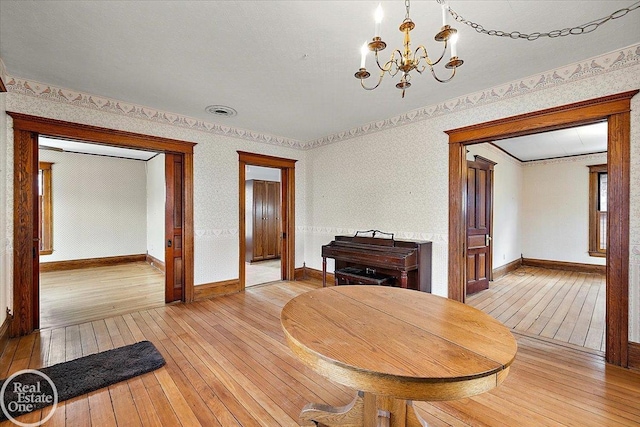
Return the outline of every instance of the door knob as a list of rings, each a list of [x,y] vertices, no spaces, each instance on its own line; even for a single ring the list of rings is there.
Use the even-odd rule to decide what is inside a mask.
[[[167,247],[172,247],[172,240],[169,239],[167,243]]]

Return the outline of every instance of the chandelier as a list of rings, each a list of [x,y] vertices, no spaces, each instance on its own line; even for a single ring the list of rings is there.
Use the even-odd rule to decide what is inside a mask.
[[[363,88],[367,90],[374,90],[379,86],[386,74],[393,77],[400,73],[402,78],[395,86],[401,90],[403,99],[405,94],[405,89],[411,86],[411,72],[415,71],[421,75],[428,67],[435,81],[443,83],[450,81],[455,75],[457,67],[462,65],[463,61],[458,58],[456,48],[457,30],[446,24],[446,16],[448,12],[448,8],[444,1],[440,2],[442,10],[442,28],[435,36],[435,40],[444,43],[442,53],[438,59],[434,61],[429,57],[426,47],[420,45],[412,52],[411,47],[410,31],[416,27],[410,16],[410,0],[405,0],[406,15],[399,28],[404,35],[403,49],[394,49],[389,60],[381,66],[378,53],[386,48],[386,43],[380,38],[380,26],[383,16],[381,4],[377,8],[375,15],[375,33],[371,42],[362,44],[361,53],[361,63],[359,71],[355,72],[355,77],[359,79]],[[374,51],[376,64],[380,72],[379,79],[375,86],[369,87],[365,86],[364,80],[371,77],[365,66],[368,51]],[[451,43],[451,55],[444,67],[451,70],[451,75],[445,79],[438,78],[434,70],[434,66],[440,63],[446,54],[449,40]]]

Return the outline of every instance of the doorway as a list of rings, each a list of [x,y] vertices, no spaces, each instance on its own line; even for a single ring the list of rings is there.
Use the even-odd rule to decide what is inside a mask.
[[[165,154],[156,152],[130,149],[46,137],[42,135],[38,137],[40,228],[39,280],[40,284],[40,329],[71,325],[163,305],[165,301]]]
[[[628,324],[629,228],[629,192],[630,178],[629,174],[630,132],[630,100],[639,91],[630,91],[618,94],[472,126],[447,131],[449,138],[449,270],[449,297],[464,302],[466,278],[465,259],[465,220],[466,146],[473,144],[602,121],[608,121],[608,182],[609,190],[607,226],[608,230],[606,287],[606,358],[607,362],[626,367],[629,359]]]
[[[167,230],[169,224],[180,230],[179,239],[167,239],[166,263],[175,262],[172,274],[165,274],[165,301],[180,300],[190,302],[193,298],[193,147],[193,143],[102,128],[8,112],[13,119],[14,137],[14,290],[13,319],[11,325],[11,336],[27,335],[39,327],[39,283],[38,176],[38,136],[42,134],[52,137],[119,147],[161,152],[165,154],[166,166],[171,162],[174,168],[166,167],[167,196],[174,196],[172,209],[167,209]]]
[[[606,210],[607,122],[592,124],[467,146],[469,160],[485,157],[497,163],[493,171],[494,197],[491,206],[494,219],[492,240],[494,276],[488,288],[472,296],[468,285],[466,291],[467,303],[491,315],[515,332],[599,353],[604,352],[606,236]],[[596,184],[592,195],[591,169],[595,164],[605,169],[600,175],[600,192]],[[598,238],[602,252],[591,251],[590,235]],[[595,221],[591,230],[590,215],[605,221]]]
[[[275,238],[278,248],[273,251],[280,251],[280,268],[278,277],[274,274],[275,280],[294,280],[295,252],[295,164],[297,160],[276,157],[238,151],[239,159],[239,290],[243,290],[247,285],[247,270],[246,263],[248,251],[247,244],[247,216],[252,214],[247,211],[247,167],[259,167],[279,170],[280,180],[280,204],[279,213],[274,211],[272,217],[277,218],[276,230],[280,235]]]
[[[246,248],[245,255],[245,287],[281,280],[281,252],[282,242],[281,203],[281,169],[246,165],[245,170],[245,242]]]

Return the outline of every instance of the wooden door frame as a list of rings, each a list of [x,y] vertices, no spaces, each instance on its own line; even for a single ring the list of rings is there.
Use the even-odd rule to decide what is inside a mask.
[[[92,126],[27,115],[8,111],[7,113],[13,120],[14,142],[14,208],[13,229],[14,233],[13,252],[13,317],[11,323],[11,336],[27,335],[39,327],[39,290],[35,289],[33,277],[39,275],[39,264],[31,262],[34,258],[32,253],[33,235],[29,228],[37,218],[34,214],[32,196],[37,190],[37,170],[32,167],[33,162],[38,160],[38,134],[105,145],[148,150],[182,155],[184,163],[184,181],[183,185],[185,221],[184,228],[184,302],[193,301],[194,281],[193,176],[193,149],[194,143]]]
[[[245,257],[246,249],[246,237],[245,210],[246,196],[245,192],[246,170],[247,165],[259,166],[280,169],[281,173],[281,215],[282,231],[287,237],[282,239],[281,256],[281,280],[294,280],[295,260],[295,164],[297,160],[282,158],[259,154],[237,151],[239,158],[239,264],[239,291],[244,290],[246,281]]]
[[[479,143],[604,121],[608,121],[608,209],[608,227],[606,289],[606,362],[624,367],[628,366],[630,346],[628,340],[629,244],[630,140],[630,99],[640,91],[635,90],[617,94],[456,129],[446,131],[449,137],[449,243],[448,290],[449,298],[465,302],[464,284],[466,280],[465,255],[465,234],[464,227],[466,192],[466,146]]]

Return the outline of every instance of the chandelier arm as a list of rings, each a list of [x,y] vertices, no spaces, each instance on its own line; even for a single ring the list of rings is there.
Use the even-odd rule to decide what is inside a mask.
[[[453,79],[456,73],[457,66],[452,69],[452,73],[449,78],[445,79],[441,79],[436,75],[434,70],[433,67],[430,67],[431,72],[434,79],[439,82],[441,83],[445,83]]]
[[[388,72],[392,77],[396,75],[400,68],[395,57],[396,52],[401,55],[400,50],[393,51],[390,59],[382,66],[379,61],[378,53],[376,50],[375,55],[376,63],[379,69],[383,72]],[[395,71],[392,71],[394,64],[395,66]]]
[[[380,84],[382,82],[385,72],[386,71],[381,71],[379,78],[379,79],[376,85],[371,87],[368,87],[364,85],[364,79],[361,78],[360,80],[361,82],[361,86],[366,90],[373,90],[377,88]]]
[[[423,45],[418,46],[415,51],[415,55],[417,56],[419,50],[423,50],[424,54],[421,58],[425,59],[425,62],[430,66],[436,65],[439,64],[446,54],[447,42],[448,41],[444,40],[444,48],[441,55],[440,56],[436,61],[432,61],[429,57],[428,54],[426,47]]]

